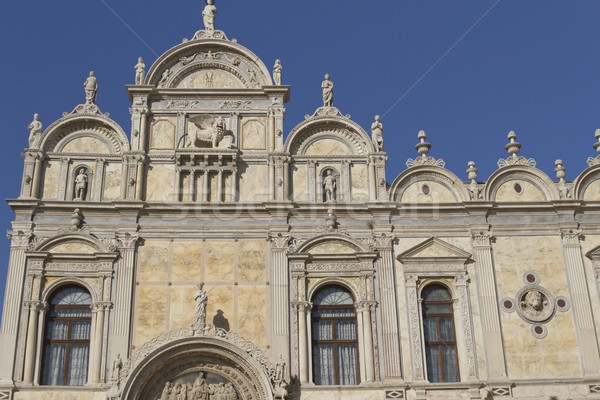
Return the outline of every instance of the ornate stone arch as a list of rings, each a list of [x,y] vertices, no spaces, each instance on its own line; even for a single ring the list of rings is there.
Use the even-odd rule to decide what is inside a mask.
[[[293,156],[304,155],[309,146],[319,140],[328,138],[341,142],[349,148],[353,155],[367,155],[374,152],[374,147],[367,133],[357,124],[348,117],[332,115],[310,117],[295,127],[288,136],[284,147],[286,152],[289,152]]]
[[[434,277],[428,277],[421,280],[417,288],[417,297],[422,300],[422,293],[424,289],[428,286],[437,284],[442,286],[449,291],[450,295],[451,295],[452,299],[456,299],[457,295],[455,286],[451,284],[448,280],[444,278]]]
[[[32,249],[32,251],[39,252],[47,252],[59,245],[64,243],[75,242],[84,242],[96,251],[94,253],[114,253],[116,249],[112,243],[109,244],[91,235],[77,232],[67,232],[63,233],[60,233],[56,235],[38,242]]]
[[[592,184],[597,181],[600,181],[600,165],[595,165],[584,170],[574,181],[573,198],[579,200],[583,200],[585,196],[586,191],[590,186]],[[600,198],[596,199],[600,201]]]
[[[92,298],[92,304],[103,300],[99,298],[99,295],[95,288],[83,279],[76,277],[62,277],[52,282],[45,287],[40,297],[41,301],[48,303],[50,296],[59,288],[63,286],[72,284],[84,287],[90,294]]]
[[[292,245],[291,252],[302,253],[308,253],[312,249],[321,244],[328,243],[335,243],[335,242],[344,244],[355,252],[370,252],[371,250],[367,244],[352,237],[336,233],[325,233],[303,241],[295,241]]]
[[[321,280],[317,282],[307,290],[307,298],[311,303],[314,296],[318,291],[324,287],[331,285],[341,286],[342,287],[350,292],[354,298],[355,303],[358,303],[362,300],[367,300],[361,298],[360,290],[353,283],[348,280],[341,277],[326,277]]]
[[[505,183],[511,180],[522,180],[528,182],[536,187],[542,194],[547,202],[560,199],[560,195],[553,181],[544,173],[538,169],[533,167],[521,165],[513,165],[501,168],[492,174],[488,180],[484,188],[484,199],[488,201],[495,201],[498,189]]]
[[[79,137],[87,136],[95,138],[103,143],[107,148],[107,154],[116,154],[121,155],[130,150],[129,140],[121,127],[114,121],[104,115],[98,114],[69,114],[50,125],[43,134],[40,146],[45,152],[60,152],[70,140]]]
[[[183,76],[198,69],[213,67],[224,69],[239,78],[243,77],[242,82],[249,84],[252,77],[249,70],[255,72],[256,86],[269,86],[274,85],[269,71],[263,62],[252,52],[246,48],[232,41],[213,39],[200,39],[184,42],[168,50],[157,59],[148,71],[144,84],[156,86],[159,82],[164,72],[168,69],[173,73],[168,77],[166,87],[173,87],[173,82],[180,82]]]
[[[433,166],[415,166],[404,171],[395,179],[390,188],[390,201],[395,202],[399,202],[408,187],[413,184],[420,181],[434,181],[445,187],[453,196],[456,202],[463,202],[469,200],[469,194],[462,181],[456,175],[444,168]]]

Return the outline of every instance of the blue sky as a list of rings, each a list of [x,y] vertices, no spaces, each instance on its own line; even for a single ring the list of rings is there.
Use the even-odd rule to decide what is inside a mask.
[[[270,70],[276,57],[283,61],[283,83],[292,86],[285,127],[285,134],[322,104],[320,84],[327,71],[335,85],[335,105],[368,130],[375,114],[383,115],[385,150],[390,158],[387,171],[388,184],[405,168],[406,158],[414,158],[417,132],[423,128],[433,146],[430,155],[446,160],[446,167],[466,181],[467,161],[474,160],[479,170],[479,180],[485,180],[496,168],[497,159],[507,155],[504,149],[508,130],[515,130],[522,147],[521,155],[535,158],[540,169],[554,177],[554,159],[561,158],[567,168],[567,180],[573,180],[586,166],[586,158],[594,155],[594,130],[600,126],[600,54],[598,49],[600,4],[597,0],[560,1],[540,0],[416,0],[358,1],[354,0],[304,1],[265,0],[261,1],[217,0],[217,27],[260,56]],[[124,85],[133,83],[136,58],[142,55],[148,68],[159,55],[202,27],[203,0],[138,1],[94,0],[63,0],[59,2],[20,0],[0,3],[0,47],[3,53],[0,75],[3,79],[0,106],[4,130],[0,152],[0,198],[18,197],[23,163],[20,155],[27,144],[27,127],[36,111],[45,127],[84,101],[83,83],[90,70],[94,70],[99,81],[98,106],[130,133],[129,103]],[[0,300],[3,296],[9,255],[9,240],[0,239]],[[0,204],[0,227],[8,230],[14,215],[7,204]]]

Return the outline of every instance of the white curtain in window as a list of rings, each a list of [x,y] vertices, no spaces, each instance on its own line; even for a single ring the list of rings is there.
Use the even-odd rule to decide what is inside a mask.
[[[326,345],[318,345],[313,347],[313,361],[314,383],[320,385],[334,385],[334,370],[333,347]]]
[[[439,318],[440,329],[441,339],[443,341],[454,341],[454,337],[453,326],[452,318]]]
[[[458,370],[456,360],[456,350],[454,346],[444,346],[442,349],[444,367],[445,381],[448,382],[458,382]]]
[[[70,347],[70,352],[68,372],[67,385],[74,386],[83,386],[87,381],[88,360],[89,352],[89,345],[82,345],[74,346],[76,345]]]
[[[313,339],[320,340],[333,340],[332,326],[332,322],[313,322],[312,328],[313,330]]]
[[[76,340],[90,340],[90,335],[91,323],[89,322],[73,322],[71,328],[71,339]]]
[[[437,332],[436,319],[434,318],[424,318],[423,322],[424,326],[424,331],[425,341],[428,342],[434,342],[438,341]]]
[[[433,346],[431,347],[426,347],[426,351],[427,367],[428,377],[430,382],[441,382],[442,380],[440,360],[439,347],[437,346]]]
[[[43,384],[48,385],[63,385],[64,364],[65,360],[66,346],[55,345],[53,346],[50,345],[46,346],[44,367],[43,376]]]
[[[338,345],[338,367],[339,385],[356,385],[358,382],[357,374],[357,370],[356,359],[357,361],[356,346],[354,345]]]
[[[344,321],[336,323],[337,339],[344,340],[356,340],[356,329],[354,321]]]

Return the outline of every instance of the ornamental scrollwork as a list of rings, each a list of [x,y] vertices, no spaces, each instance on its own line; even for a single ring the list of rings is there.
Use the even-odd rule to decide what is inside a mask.
[[[520,165],[534,167],[536,166],[536,161],[532,158],[528,159],[522,156],[517,156],[519,157],[508,157],[504,160],[503,158],[499,159],[497,164],[499,168],[502,168],[507,166],[516,165]]]
[[[443,168],[445,167],[445,161],[442,159],[437,159],[433,157],[429,156],[427,157],[418,157],[414,159],[409,158],[406,162],[407,167],[409,168],[417,166],[435,166]]]

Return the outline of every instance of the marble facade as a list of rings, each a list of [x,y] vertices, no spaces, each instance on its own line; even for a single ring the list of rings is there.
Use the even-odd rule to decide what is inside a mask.
[[[281,84],[281,62],[276,63],[275,80],[266,65],[250,51],[214,28],[215,1],[209,0],[203,15],[208,27],[160,56],[146,72],[143,62],[136,69],[136,85],[128,85],[132,126],[121,127],[95,106],[95,92],[33,139],[26,150],[20,196],[7,201],[16,214],[10,233],[11,249],[0,337],[0,399],[166,399],[207,395],[209,400],[265,399],[479,399],[489,389],[493,399],[600,399],[600,156],[588,158],[588,167],[572,182],[564,181],[564,167],[557,159],[556,180],[535,167],[535,160],[521,156],[514,132],[509,133],[508,156],[487,180],[478,179],[475,163],[469,163],[464,181],[430,155],[425,132],[419,132],[415,157],[397,178],[386,177],[381,123],[373,136],[334,107],[330,77],[323,83],[323,105],[288,132],[282,126],[291,88]],[[88,383],[81,387],[40,385],[48,303],[54,291],[66,285],[80,285],[93,298]],[[343,286],[352,296],[356,312],[359,385],[317,385],[314,380],[311,327],[314,294],[331,285]],[[437,282],[451,292],[460,378],[457,382],[432,383],[428,375],[423,328],[422,289]],[[77,185],[83,185],[85,196],[77,197]],[[85,181],[76,181],[81,170]]]

